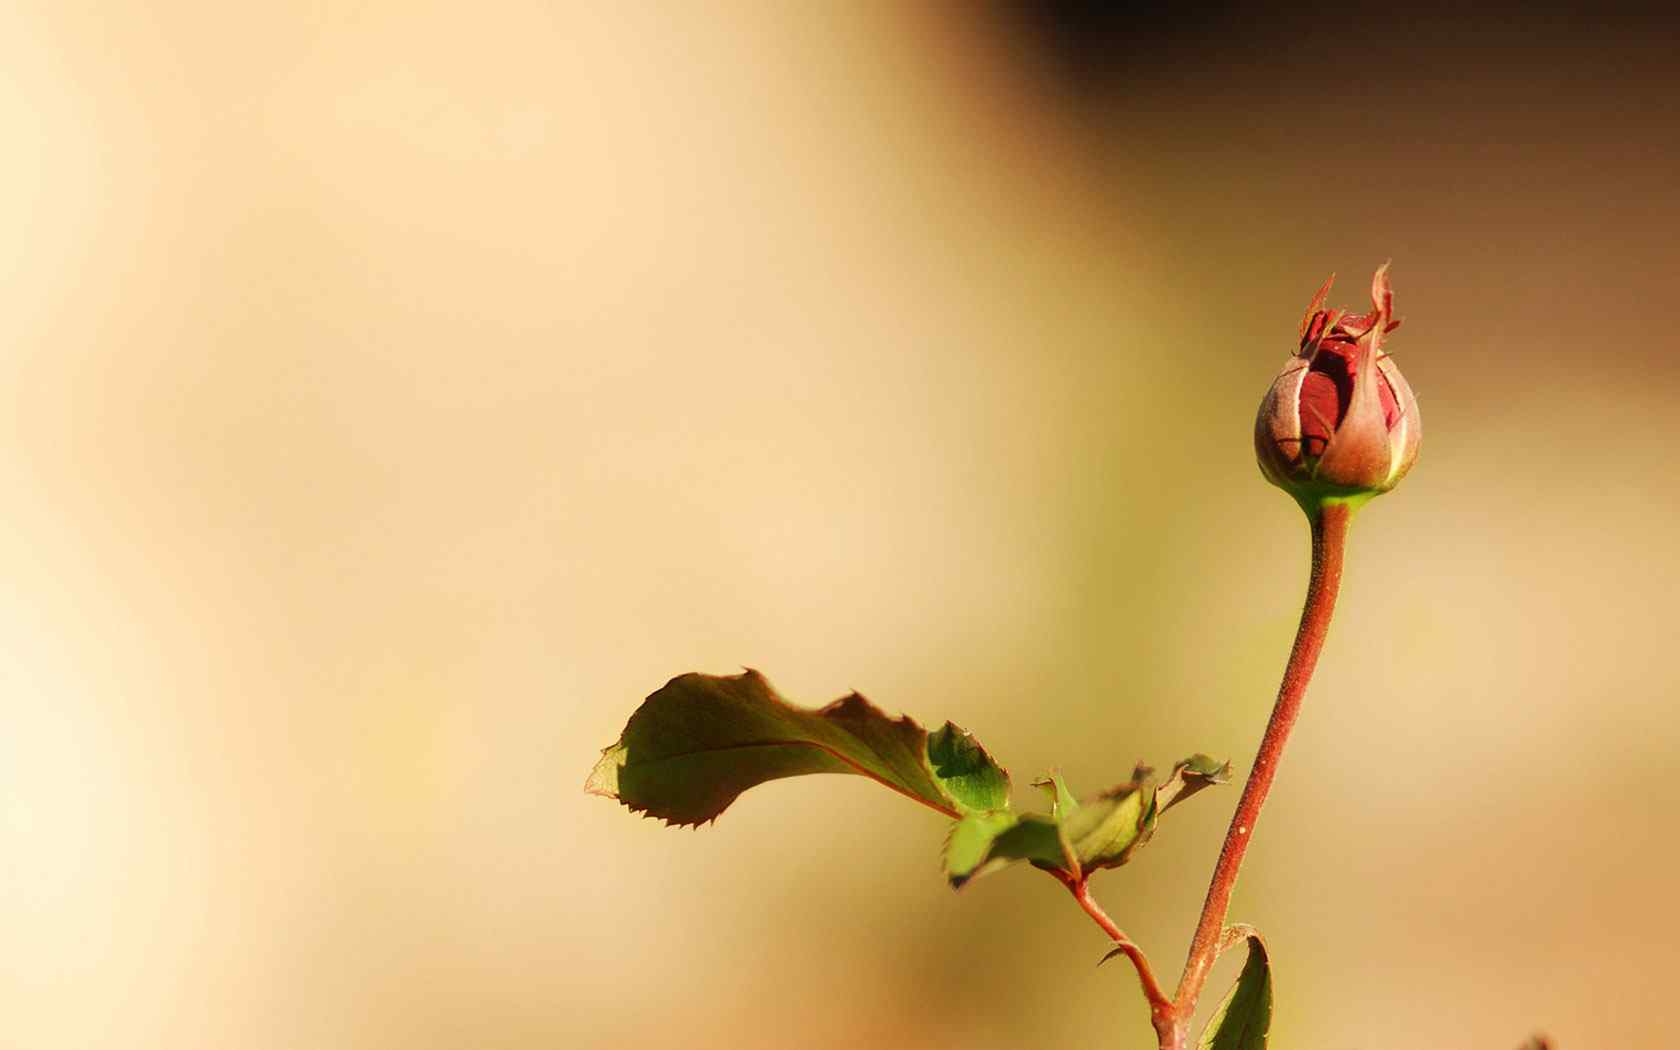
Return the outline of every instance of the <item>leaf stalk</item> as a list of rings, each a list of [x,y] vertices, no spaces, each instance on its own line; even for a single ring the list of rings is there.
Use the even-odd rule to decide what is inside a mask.
[[[1175,1005],[1160,985],[1144,952],[1114,922],[1090,894],[1086,877],[1063,879],[1064,883],[1079,905],[1115,943],[1115,949],[1103,961],[1115,954],[1124,954],[1133,964],[1150,1007],[1152,1023],[1163,1039],[1175,1021]]]

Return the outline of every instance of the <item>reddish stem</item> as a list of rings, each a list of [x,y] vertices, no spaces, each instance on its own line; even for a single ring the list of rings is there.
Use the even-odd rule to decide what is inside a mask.
[[[1274,707],[1253,766],[1224,841],[1174,1002],[1172,1032],[1162,1032],[1161,1050],[1175,1050],[1185,1045],[1190,1020],[1217,955],[1228,907],[1240,867],[1253,833],[1328,631],[1341,578],[1345,543],[1352,510],[1346,503],[1336,503],[1310,514],[1312,530],[1311,574],[1299,628]]]
[[[1113,940],[1117,949],[1126,955],[1137,971],[1142,987],[1150,1006],[1152,1022],[1164,1040],[1176,1021],[1174,1003],[1163,991],[1143,951],[1112,920],[1090,894],[1085,877],[1064,877],[1059,876],[1082,908]]]

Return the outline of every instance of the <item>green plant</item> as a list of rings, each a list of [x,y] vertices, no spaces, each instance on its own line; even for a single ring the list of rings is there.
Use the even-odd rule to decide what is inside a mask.
[[[1244,968],[1199,1038],[1206,1050],[1250,1050],[1266,1046],[1272,1008],[1271,971],[1265,943],[1253,927],[1225,924],[1232,890],[1327,633],[1339,588],[1348,526],[1360,506],[1399,483],[1416,458],[1421,430],[1413,392],[1381,346],[1395,322],[1386,265],[1375,274],[1369,315],[1325,310],[1328,280],[1307,309],[1298,345],[1262,401],[1254,436],[1263,475],[1296,498],[1311,525],[1311,568],[1303,614],[1274,708],[1226,835],[1179,984],[1169,995],[1143,952],[1095,902],[1088,885],[1094,872],[1130,862],[1172,808],[1206,788],[1229,781],[1230,765],[1197,753],[1175,764],[1164,777],[1141,765],[1126,782],[1092,797],[1078,799],[1056,773],[1034,784],[1045,792],[1048,812],[1019,812],[1012,806],[1009,775],[969,733],[949,723],[930,733],[906,717],[892,719],[856,693],[815,711],[790,705],[754,670],[734,677],[682,674],[648,697],[591,772],[585,790],[617,799],[632,810],[690,827],[715,819],[742,792],[765,781],[813,773],[861,774],[937,811],[951,821],[944,851],[945,874],[954,887],[1012,863],[1025,862],[1055,878],[1115,944],[1107,958],[1124,954],[1136,970],[1161,1050],[1188,1047],[1190,1021],[1216,958],[1240,944],[1248,948]]]

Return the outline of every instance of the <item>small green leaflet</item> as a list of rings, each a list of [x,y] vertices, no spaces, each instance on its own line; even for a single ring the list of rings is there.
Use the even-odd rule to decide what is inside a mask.
[[[967,815],[953,825],[946,843],[944,862],[947,877],[953,888],[960,888],[974,878],[1006,866],[1013,861],[1025,860],[1045,870],[1060,871],[1067,867],[1058,824],[1051,818],[1038,814],[1017,815],[1006,811]]]
[[[1272,1014],[1272,985],[1267,951],[1259,933],[1249,926],[1234,926],[1226,929],[1220,948],[1221,953],[1245,940],[1248,947],[1247,959],[1235,985],[1219,1005],[1200,1037],[1197,1050],[1266,1050]]]
[[[746,789],[774,779],[816,773],[840,773],[866,776],[954,819],[1009,809],[1010,777],[970,734],[950,723],[930,734],[908,717],[891,718],[855,692],[816,711],[793,706],[777,695],[762,675],[751,669],[737,676],[681,675],[647,698],[630,719],[617,743],[605,750],[585,784],[588,792],[617,799],[629,808],[683,826],[714,820]]]
[[[1205,754],[1198,753],[1176,764],[1167,780],[1157,792],[1158,811],[1163,812],[1208,787],[1227,783],[1230,779],[1230,765],[1229,761],[1217,762]]]
[[[1052,799],[1052,814],[975,813],[962,817],[953,828],[945,853],[946,876],[957,889],[977,877],[1022,859],[1067,879],[1081,880],[1094,870],[1120,866],[1152,837],[1161,813],[1206,787],[1229,781],[1229,766],[1199,754],[1177,763],[1166,780],[1157,785],[1149,767],[1139,766],[1130,781],[1082,802],[1077,801],[1058,773],[1038,783]]]

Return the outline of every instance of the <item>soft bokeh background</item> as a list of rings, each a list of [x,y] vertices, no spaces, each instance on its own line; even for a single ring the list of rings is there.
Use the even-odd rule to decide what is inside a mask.
[[[1085,791],[1193,750],[1250,757],[1292,632],[1306,565],[1305,527],[1251,463],[1250,418],[1313,289],[1334,268],[1354,306],[1374,265],[1391,256],[1404,327],[1392,347],[1420,396],[1427,430],[1419,468],[1359,522],[1339,621],[1232,914],[1270,932],[1279,977],[1278,1042],[1291,1047],[1510,1047],[1538,1028],[1570,1048],[1663,1045],[1674,979],[1680,554],[1680,370],[1674,320],[1680,109],[1668,26],[1616,16],[1406,20],[1075,17],[1005,6],[321,3],[36,3],[0,9],[0,227],[3,231],[0,484],[0,1043],[8,1047],[1148,1047],[1150,1032],[1126,971],[1093,967],[1104,941],[1047,878],[1011,871],[952,895],[937,874],[940,820],[859,779],[819,778],[751,791],[711,830],[676,833],[579,791],[585,771],[642,696],[679,671],[756,668],[809,704],[858,688],[888,708],[968,725],[1025,781],[1056,763]],[[1188,805],[1133,867],[1101,877],[1099,895],[1169,974],[1180,962],[1234,791]]]

